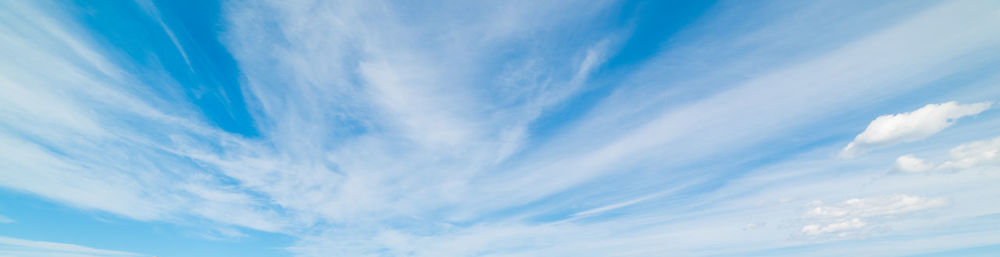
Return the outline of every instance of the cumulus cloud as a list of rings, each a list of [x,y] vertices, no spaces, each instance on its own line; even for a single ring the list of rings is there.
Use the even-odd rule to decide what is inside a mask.
[[[902,194],[868,198],[856,198],[833,204],[826,204],[820,201],[812,202],[808,211],[801,216],[809,222],[801,228],[801,234],[807,236],[835,235],[839,237],[851,236],[862,232],[867,228],[872,227],[876,222],[885,223],[889,222],[898,215],[942,207],[948,204],[948,200],[941,197],[932,198]]]
[[[854,157],[872,148],[898,143],[915,141],[923,139],[937,133],[954,124],[955,120],[964,117],[978,114],[986,110],[991,106],[992,102],[985,102],[970,104],[960,104],[953,101],[940,104],[930,104],[911,112],[879,116],[869,124],[867,128],[842,150],[840,156],[847,158]]]

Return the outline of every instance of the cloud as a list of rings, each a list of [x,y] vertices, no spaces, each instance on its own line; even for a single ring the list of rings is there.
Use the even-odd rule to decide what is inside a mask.
[[[163,70],[138,70],[130,60],[117,59],[114,49],[95,40],[57,4],[45,1],[0,3],[0,30],[5,31],[0,54],[19,61],[15,64],[0,62],[0,89],[8,93],[0,95],[0,120],[4,125],[0,132],[0,186],[80,208],[98,210],[142,221],[167,220],[183,223],[208,220],[268,231],[278,231],[284,222],[276,217],[273,207],[230,184],[214,170],[192,162],[181,151],[195,149],[206,151],[219,149],[219,145],[247,145],[245,140],[208,126],[194,115],[187,102],[169,93],[159,94],[149,85],[139,84],[135,73],[158,74]],[[165,91],[173,90],[177,85],[166,79],[160,86]]]
[[[808,236],[833,235],[840,237],[855,235],[861,232],[866,228],[871,227],[873,222],[886,223],[892,222],[899,215],[930,209],[945,207],[949,201],[943,197],[931,198],[901,194],[895,195],[867,198],[858,198],[846,200],[835,204],[825,204],[819,200],[809,204],[810,208],[802,216],[809,224],[804,225],[801,230],[802,234]]]
[[[16,221],[6,216],[2,215],[0,215],[0,224],[4,224],[15,223]]]
[[[652,60],[622,84],[635,86],[621,87],[604,99],[587,115],[547,142],[546,147],[532,153],[546,158],[528,159],[528,163],[502,173],[487,173],[474,188],[498,200],[486,204],[507,205],[514,201],[523,202],[541,199],[608,175],[640,169],[682,170],[689,165],[713,165],[720,157],[744,158],[772,148],[762,146],[774,141],[810,136],[810,132],[824,129],[814,124],[826,122],[826,117],[852,111],[867,101],[854,95],[895,95],[915,89],[938,78],[938,71],[958,72],[944,63],[972,61],[954,53],[993,46],[960,40],[936,40],[936,33],[957,33],[943,38],[962,38],[976,34],[947,28],[984,22],[993,24],[997,21],[974,21],[991,15],[954,16],[977,8],[969,2],[957,2],[934,6],[905,18],[891,26],[865,35],[804,60],[743,76],[744,80],[715,82],[725,86],[704,89],[686,88],[689,81],[676,78],[708,73],[686,73],[662,68],[674,64],[666,60]],[[682,172],[665,172],[661,179],[692,180],[690,174]],[[715,56],[684,56],[683,60],[719,58]],[[972,40],[978,42],[1000,42],[1000,37]],[[930,44],[901,44],[912,41],[935,42]],[[671,78],[651,77],[669,72]],[[487,182],[507,181],[498,187]],[[934,28],[935,33],[917,28]],[[662,58],[676,57],[667,52]],[[911,55],[915,51],[926,55]],[[473,198],[470,202],[485,202]]]
[[[145,256],[139,254],[127,252],[110,250],[97,249],[78,245],[61,243],[28,240],[6,237],[0,237],[0,256],[37,257],[114,257]]]
[[[662,195],[664,193],[658,193],[639,198],[617,203],[604,206],[583,211],[579,212],[573,214],[573,216],[584,216],[591,215],[604,212],[621,208],[640,203],[649,199]]]
[[[905,172],[914,173],[923,172],[934,168],[934,164],[928,162],[920,158],[916,157],[912,155],[904,155],[897,158],[895,162],[895,169]]]
[[[895,164],[896,169],[904,172],[915,173],[924,172],[932,170],[941,171],[959,171],[972,170],[989,171],[989,168],[997,167],[1000,163],[1000,137],[991,139],[976,141],[963,144],[950,149],[947,161],[939,165],[933,163],[918,157],[911,155],[903,155],[897,158]]]
[[[140,6],[151,18],[157,22],[166,34],[181,55],[188,67],[193,73],[194,69],[191,62],[188,55],[183,46],[175,35],[174,31],[170,29],[164,21],[160,13],[155,4],[150,0],[135,0],[136,4]]]
[[[941,169],[963,170],[992,167],[997,167],[1000,163],[1000,137],[997,138],[967,143],[951,149],[949,153],[950,160],[941,165]]]
[[[869,224],[864,222],[857,218],[852,219],[823,225],[821,224],[810,224],[803,227],[801,231],[804,235],[814,236],[828,233],[839,232],[843,235],[848,235],[842,232],[844,231],[855,230],[863,228]]]
[[[953,101],[940,104],[930,104],[911,112],[878,116],[869,126],[841,151],[840,156],[847,158],[854,157],[865,152],[870,149],[893,144],[921,140],[939,132],[954,124],[955,120],[964,117],[978,114],[988,109],[992,103],[986,102],[961,105]]]
[[[853,111],[866,95],[895,96],[960,70],[973,70],[978,59],[962,59],[972,53],[987,54],[1000,40],[996,33],[985,33],[1000,23],[994,13],[968,2],[946,2],[915,13],[907,8],[877,31],[870,24],[847,26],[824,6],[812,7],[833,26],[857,33],[821,47],[798,46],[818,53],[742,56],[742,61],[712,54],[729,45],[677,38],[670,43],[703,49],[681,59],[669,52],[629,68],[622,85],[551,135],[532,134],[540,118],[558,114],[559,106],[594,87],[590,79],[614,53],[617,37],[603,31],[582,34],[575,30],[604,15],[588,4],[572,1],[505,1],[501,4],[462,2],[429,6],[343,1],[226,1],[225,41],[240,65],[251,112],[261,131],[261,138],[243,138],[206,125],[185,100],[147,91],[177,89],[177,85],[137,85],[129,60],[109,59],[115,48],[88,40],[85,29],[66,24],[73,19],[45,12],[59,8],[27,8],[35,2],[11,2],[19,8],[0,8],[0,26],[6,32],[0,53],[25,62],[0,67],[0,88],[13,93],[1,95],[0,185],[81,208],[94,209],[135,219],[188,223],[195,221],[289,234],[297,240],[288,250],[301,256],[374,256],[387,254],[422,256],[608,256],[707,255],[790,246],[789,232],[819,237],[881,227],[890,217],[939,207],[943,199],[901,195],[851,200],[831,205],[818,204],[809,217],[777,207],[751,205],[763,198],[754,192],[802,186],[795,196],[844,188],[814,174],[781,174],[798,180],[768,180],[778,175],[742,176],[755,167],[739,166],[700,170],[735,155],[737,164],[761,154],[751,147],[804,134],[830,135],[814,123],[827,118],[815,114]],[[829,34],[813,28],[765,35],[743,31],[716,31],[714,27],[695,27],[692,32],[723,35],[727,42],[774,42]],[[802,20],[774,20],[762,14],[748,18],[741,12],[738,16],[768,28],[802,24]],[[805,223],[791,229],[778,222],[744,220],[757,212],[777,218],[800,217]],[[691,80],[710,78],[720,70],[739,73],[736,80],[693,83],[712,87],[685,88]],[[700,60],[714,64],[704,70],[673,70],[672,60]],[[764,181],[756,188],[733,187],[731,180],[747,177]],[[863,8],[847,8],[877,17],[900,8]],[[794,54],[779,65],[755,62]],[[430,11],[450,14],[427,20],[417,19]],[[31,24],[44,30],[23,30],[6,24]],[[760,68],[744,73],[729,61]],[[241,237],[240,229],[222,230],[221,236]]]
[[[258,1],[249,3],[229,2],[227,44],[251,82],[244,85],[259,102],[257,119],[268,125],[263,128],[274,148],[257,151],[236,148],[223,155],[195,150],[188,153],[197,159],[217,167],[252,190],[261,192],[286,209],[312,219],[334,223],[428,215],[436,208],[469,207],[468,200],[476,197],[475,176],[497,169],[497,164],[518,162],[508,158],[524,149],[533,122],[546,110],[584,90],[590,74],[607,58],[608,44],[616,38],[594,32],[584,40],[569,42],[558,41],[557,37],[593,20],[593,5],[581,6],[578,1],[479,3],[446,4],[456,16],[414,21],[403,18],[430,6],[415,7],[392,4],[363,4],[351,1],[314,3],[321,8],[301,8],[310,5]],[[280,31],[257,26],[261,24],[280,24]],[[511,53],[496,57],[495,52]],[[329,24],[317,27],[307,24]]]

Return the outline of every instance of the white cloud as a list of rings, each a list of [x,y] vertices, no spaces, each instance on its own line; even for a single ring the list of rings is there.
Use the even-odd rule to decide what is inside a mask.
[[[43,1],[0,3],[0,30],[5,32],[0,44],[0,55],[19,62],[0,62],[0,106],[0,123],[5,124],[0,133],[0,185],[13,190],[31,193],[53,201],[81,208],[98,210],[138,220],[169,220],[181,223],[204,219],[269,231],[278,231],[284,221],[277,218],[267,204],[234,186],[227,185],[209,168],[188,161],[177,148],[219,149],[218,145],[247,146],[243,140],[204,125],[182,100],[172,99],[174,95],[149,92],[155,86],[169,92],[176,85],[167,80],[161,85],[138,86],[132,74],[134,65],[126,60],[114,59],[117,55],[86,34],[88,30],[75,23],[59,4]],[[163,71],[154,70],[144,74],[153,75]]]
[[[695,240],[727,236],[725,228],[739,229],[745,223],[725,224],[732,215],[716,218],[689,217],[697,224],[713,227],[683,230],[687,235],[672,235],[676,225],[663,216],[675,214],[658,208],[639,215],[642,219],[611,219],[607,223],[555,226],[522,220],[536,213],[524,204],[558,194],[657,153],[677,153],[655,161],[656,165],[705,157],[706,153],[746,146],[784,135],[789,127],[806,127],[821,114],[843,111],[864,101],[856,95],[892,95],[919,87],[923,83],[901,83],[933,81],[965,66],[963,61],[949,62],[965,54],[993,46],[998,37],[980,32],[997,24],[997,20],[976,6],[961,2],[943,4],[878,31],[808,60],[745,76],[750,80],[725,85],[723,92],[705,92],[705,98],[679,100],[680,104],[642,114],[622,113],[646,106],[661,106],[670,101],[655,96],[670,95],[680,82],[659,80],[631,82],[653,88],[652,92],[614,92],[621,104],[602,102],[578,124],[594,130],[571,128],[563,130],[540,150],[528,152],[526,160],[509,160],[497,171],[471,159],[497,160],[479,144],[492,148],[499,127],[515,129],[535,115],[499,113],[489,109],[518,101],[534,101],[534,95],[560,95],[544,89],[562,88],[561,77],[544,77],[552,70],[536,71],[552,63],[534,64],[532,59],[503,64],[522,67],[504,78],[517,78],[517,99],[498,103],[466,88],[464,82],[486,89],[492,84],[464,76],[490,70],[470,64],[485,61],[452,49],[477,49],[480,54],[494,49],[474,41],[430,42],[440,45],[431,48],[404,44],[416,35],[436,35],[440,32],[415,23],[404,26],[411,33],[398,33],[399,24],[375,24],[354,18],[369,10],[344,2],[337,8],[302,8],[295,4],[264,4],[234,9],[233,50],[252,80],[267,81],[263,76],[276,74],[302,82],[275,90],[266,83],[248,85],[267,106],[265,117],[288,129],[274,131],[280,144],[312,146],[327,153],[325,161],[336,164],[336,175],[328,175],[322,163],[300,169],[296,163],[314,161],[304,157],[288,163],[297,168],[281,168],[285,163],[237,155],[221,161],[244,183],[256,185],[290,209],[312,212],[332,221],[353,221],[351,229],[330,229],[303,238],[291,249],[303,256],[350,255],[365,256],[388,252],[425,256],[491,254],[498,256],[552,256],[609,255],[648,256],[672,250],[696,248],[664,243],[666,237],[704,246]],[[319,108],[321,113],[371,114],[370,124],[378,133],[330,149],[317,139],[330,137],[319,132],[337,131],[324,116],[307,116]],[[595,214],[621,207],[651,206],[656,199],[636,200],[649,193],[620,194],[597,190],[593,193],[619,197],[582,214]],[[262,33],[248,18],[281,17],[267,22],[285,30],[277,35]],[[868,225],[879,221],[847,215],[834,220],[814,222],[818,230],[856,218]],[[502,219],[501,225],[449,225],[452,220],[467,221]],[[283,35],[290,46],[273,51],[265,38]],[[348,109],[315,99],[335,99],[366,108]],[[366,45],[361,61],[349,58],[355,51],[343,45]],[[607,54],[585,54],[578,70],[589,70],[589,62]],[[241,171],[258,163],[276,164],[268,169],[256,169],[250,175]],[[661,180],[692,179],[693,173],[679,179],[665,168]],[[517,217],[491,216],[500,210],[519,210]],[[393,21],[391,15],[375,12],[370,21]],[[260,61],[262,52],[279,52],[277,60]],[[342,82],[353,75],[366,84],[356,85]],[[406,212],[407,219],[393,220],[393,213]],[[660,73],[662,66],[649,65],[649,73]],[[281,149],[291,160],[301,153]],[[302,176],[319,176],[306,182],[293,179]],[[623,117],[630,118],[626,124],[608,121]],[[440,151],[433,145],[447,145],[453,151]],[[780,40],[794,35],[781,35],[768,39]],[[970,24],[978,24],[973,29],[957,30]],[[409,218],[418,219],[421,225],[412,225]],[[783,234],[801,232],[798,226]],[[558,244],[530,244],[555,240]],[[571,78],[586,78],[570,71]],[[463,60],[461,66],[446,60]],[[311,24],[330,24],[318,29]],[[463,158],[442,158],[442,154]],[[262,44],[244,48],[255,41]]]
[[[804,226],[801,230],[802,234],[813,236],[829,233],[838,232],[861,229],[868,224],[857,218],[852,219],[823,225],[821,224],[811,224]],[[842,235],[848,235],[846,234],[839,234]]]
[[[634,82],[643,86],[625,87],[615,92],[592,110],[590,115],[550,141],[551,148],[543,149],[537,154],[551,156],[483,181],[507,180],[506,186],[478,185],[474,187],[494,195],[492,203],[503,205],[513,201],[541,198],[621,169],[625,165],[645,161],[652,165],[668,166],[712,162],[712,157],[722,155],[774,140],[788,140],[787,133],[797,128],[815,130],[810,124],[821,121],[825,114],[844,112],[864,103],[856,95],[893,95],[920,87],[911,80],[930,82],[938,78],[937,72],[953,70],[954,66],[942,64],[961,57],[955,53],[992,46],[990,42],[1000,42],[1000,37],[978,38],[974,44],[956,39],[980,35],[972,30],[986,29],[955,30],[950,28],[982,23],[999,24],[990,14],[967,16],[955,14],[971,12],[978,7],[966,2],[956,2],[936,6],[876,33],[860,38],[803,62],[779,69],[748,75],[749,79],[737,82],[702,98],[668,97],[677,94],[673,89],[684,86],[682,82],[675,83],[642,81],[648,77],[640,77]],[[648,73],[662,73],[660,65],[650,65]],[[928,44],[902,44],[915,41]],[[952,35],[940,36],[935,33],[948,33]],[[670,105],[673,100],[684,104]],[[648,106],[670,106],[661,109]],[[683,88],[676,91],[694,90]]]
[[[996,33],[982,33],[999,23],[991,13],[964,2],[946,3],[879,31],[809,60],[746,76],[750,80],[722,86],[723,92],[705,92],[705,99],[685,99],[666,109],[644,110],[649,117],[637,118],[632,109],[671,102],[655,96],[670,95],[677,81],[643,81],[656,92],[614,92],[624,104],[600,103],[582,122],[598,129],[568,129],[537,151],[520,152],[528,125],[546,109],[585,88],[587,77],[611,55],[603,38],[574,50],[558,41],[559,50],[542,49],[540,40],[521,41],[521,35],[548,34],[539,27],[586,27],[575,18],[552,17],[551,13],[587,14],[572,7],[589,6],[571,2],[545,2],[551,6],[518,5],[458,7],[470,17],[439,17],[460,27],[398,20],[392,4],[303,2],[227,1],[230,46],[247,78],[244,86],[263,138],[247,139],[204,127],[191,115],[137,114],[119,99],[131,99],[148,109],[184,109],[129,94],[110,100],[77,93],[97,88],[120,93],[139,87],[116,80],[92,82],[101,75],[88,73],[91,69],[53,64],[86,63],[65,58],[94,51],[77,36],[67,43],[89,51],[71,51],[46,45],[13,44],[0,52],[31,65],[4,65],[1,87],[17,94],[1,95],[0,118],[15,131],[54,141],[36,142],[0,130],[0,185],[37,194],[67,204],[109,212],[141,220],[175,220],[189,216],[253,229],[289,233],[300,240],[291,250],[304,256],[375,255],[380,251],[419,256],[457,256],[490,253],[509,256],[652,256],[678,252],[701,256],[716,237],[740,244],[748,239],[732,232],[743,228],[757,234],[782,226],[745,225],[744,214],[758,209],[725,209],[723,201],[698,190],[663,193],[664,199],[698,202],[697,206],[660,202],[640,186],[587,190],[608,198],[575,216],[593,215],[625,207],[641,210],[594,224],[570,219],[554,225],[531,220],[542,212],[525,205],[544,198],[558,204],[576,204],[579,199],[554,196],[651,157],[664,175],[633,183],[663,186],[674,180],[720,185],[718,191],[732,190],[718,174],[676,172],[664,166],[785,136],[788,128],[806,127],[821,113],[837,112],[860,101],[850,95],[885,95],[917,87],[898,81],[931,81],[950,71],[965,69],[965,62],[946,62],[997,45]],[[831,205],[816,205],[806,225],[784,233],[837,234],[872,227],[885,217],[935,207],[936,200],[905,195],[887,200],[859,199]],[[20,42],[62,42],[21,33],[10,33],[4,38]],[[757,239],[758,248],[784,245],[782,238]],[[504,74],[499,86],[479,78],[489,74]],[[500,9],[514,17],[495,18],[488,15]],[[733,194],[727,200],[751,201],[747,195]],[[60,68],[48,75],[30,72],[51,67]],[[95,58],[107,69],[122,74],[106,60]],[[767,38],[778,40],[799,36],[789,33]],[[526,160],[506,159],[514,153],[524,153]],[[648,72],[657,74],[662,65],[649,65]],[[505,53],[500,61],[490,58],[490,53]],[[458,226],[451,223],[455,218],[472,224]],[[481,63],[520,69],[480,67]],[[630,119],[628,126],[607,120]],[[50,31],[83,31],[56,27]],[[219,232],[239,237],[239,231]],[[359,133],[344,127],[362,127]]]
[[[135,0],[136,4],[140,6],[151,18],[157,22],[164,31],[173,44],[181,55],[188,67],[193,73],[194,69],[186,51],[176,36],[174,32],[164,21],[159,11],[154,2],[147,0]]]
[[[61,243],[28,240],[6,237],[0,237],[0,256],[35,257],[115,257],[138,256],[144,256],[139,254],[120,251],[97,249],[78,245]]]
[[[621,208],[636,204],[661,195],[664,193],[658,193],[622,202],[608,205],[583,211],[579,212],[573,214],[573,216],[585,216],[604,212]]]
[[[989,140],[985,140],[967,143],[954,148],[949,151],[951,160],[941,165],[942,169],[962,170],[979,168],[994,167],[1000,165],[1000,137]]]
[[[842,237],[855,234],[870,226],[872,222],[890,223],[896,216],[923,210],[943,207],[948,204],[948,200],[940,197],[932,198],[899,194],[879,197],[850,199],[836,204],[825,204],[819,201],[811,203],[809,209],[802,216],[808,223],[802,227],[801,234],[809,236],[816,236],[832,234]]]
[[[752,230],[759,229],[767,224],[766,222],[755,222],[753,223],[749,223],[743,226],[743,231],[748,231]]]
[[[934,164],[912,155],[904,155],[897,158],[895,162],[895,168],[901,171],[911,173],[915,173],[927,171],[934,168]]]
[[[988,171],[991,168],[1000,166],[1000,137],[996,138],[966,143],[953,148],[949,151],[948,160],[939,165],[933,163],[912,155],[904,155],[897,158],[894,166],[898,170],[911,173],[918,173],[932,170],[941,171],[953,171],[976,170]]]
[[[356,219],[387,219],[395,215],[415,215],[471,198],[470,180],[520,151],[530,124],[547,108],[578,93],[592,72],[607,58],[607,35],[571,43],[563,42],[544,47],[537,43],[555,35],[538,33],[550,27],[574,28],[591,18],[593,5],[579,5],[577,0],[545,2],[509,1],[499,5],[472,2],[444,5],[455,10],[437,20],[399,20],[401,15],[418,9],[390,4],[365,4],[349,1],[290,4],[267,1],[229,3],[227,43],[251,82],[243,86],[260,102],[260,115],[255,118],[273,126],[263,128],[277,147],[260,151],[236,149],[223,155],[193,151],[188,154],[217,167],[253,190],[260,191],[285,208],[304,213],[300,216],[341,223]],[[280,31],[256,25],[276,23]],[[364,132],[345,131],[351,125],[363,128]],[[526,35],[539,35],[530,41],[519,40]],[[277,52],[272,57],[260,52]],[[499,57],[492,53],[513,53]],[[327,7],[302,8],[311,5]]]
[[[879,116],[869,124],[867,128],[842,150],[840,156],[847,158],[854,157],[872,148],[898,143],[916,141],[930,136],[937,133],[954,124],[955,120],[967,116],[978,114],[988,109],[992,103],[986,102],[962,105],[953,101],[940,104],[930,104],[911,112]]]

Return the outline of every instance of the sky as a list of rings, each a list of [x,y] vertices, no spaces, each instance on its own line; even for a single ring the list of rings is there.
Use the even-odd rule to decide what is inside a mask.
[[[988,0],[918,1],[751,1],[509,0],[505,1],[161,0],[0,0],[0,257],[201,256],[515,257],[524,256],[844,256],[871,257],[994,256],[1000,249],[1000,43],[1000,2]]]

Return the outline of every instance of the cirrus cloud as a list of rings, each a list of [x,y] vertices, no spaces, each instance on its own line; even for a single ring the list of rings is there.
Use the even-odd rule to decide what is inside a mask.
[[[14,238],[0,236],[0,256],[40,257],[38,256],[53,257],[110,257],[145,256],[138,254],[129,252],[99,249],[92,248],[73,244],[29,240]]]

